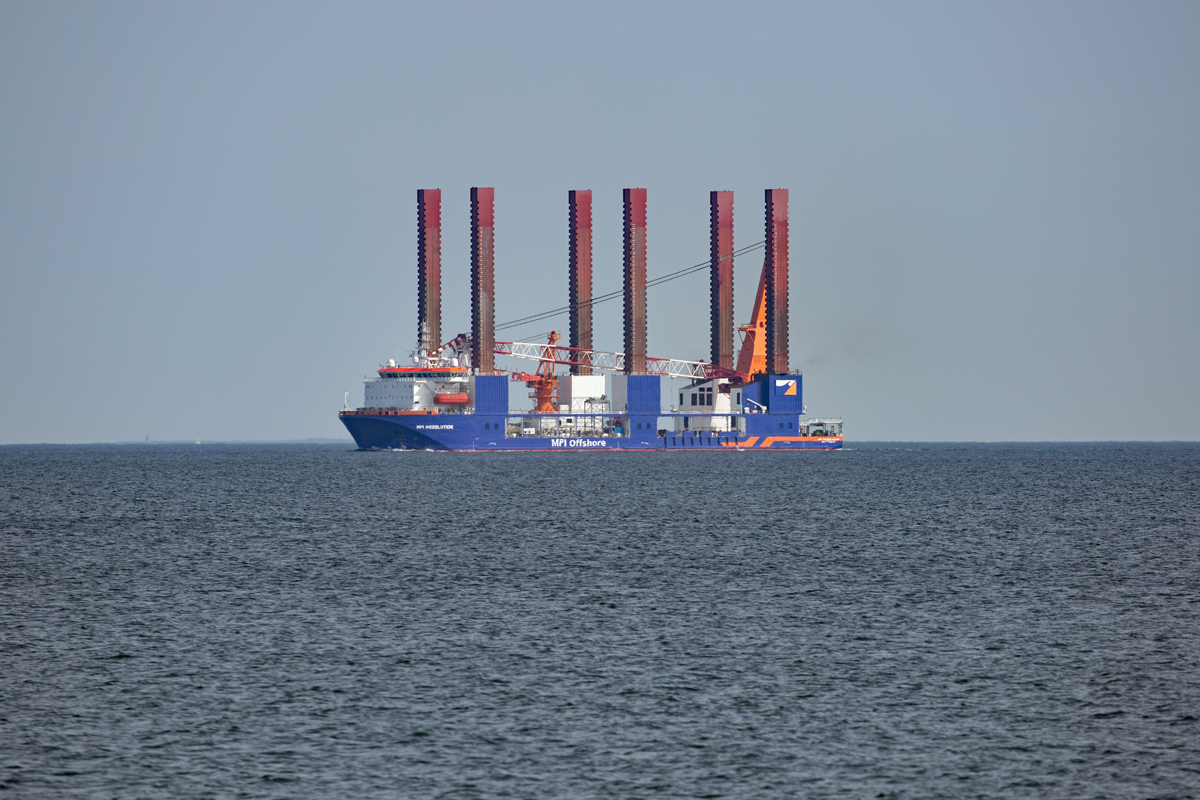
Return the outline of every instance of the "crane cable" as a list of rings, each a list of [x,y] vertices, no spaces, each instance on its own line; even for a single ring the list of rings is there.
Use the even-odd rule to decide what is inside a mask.
[[[574,306],[569,305],[549,311],[509,321],[495,327],[496,331],[522,326],[570,312],[574,308],[585,308],[623,296],[624,290],[622,289],[592,298],[591,300]],[[659,285],[711,267],[713,261],[709,260],[699,264],[689,267],[649,280],[646,284],[647,288]],[[727,257],[723,257],[722,260],[731,259],[764,247],[766,242],[764,240],[739,249]]]

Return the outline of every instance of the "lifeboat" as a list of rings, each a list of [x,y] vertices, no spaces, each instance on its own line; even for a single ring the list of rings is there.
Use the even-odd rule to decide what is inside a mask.
[[[469,397],[467,393],[463,392],[451,393],[436,394],[434,398],[435,405],[465,405],[469,403]]]

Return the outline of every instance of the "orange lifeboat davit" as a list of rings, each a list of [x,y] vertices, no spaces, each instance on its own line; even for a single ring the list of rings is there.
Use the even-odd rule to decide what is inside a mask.
[[[465,405],[469,403],[469,397],[467,393],[463,392],[451,393],[436,394],[434,398],[435,405]]]

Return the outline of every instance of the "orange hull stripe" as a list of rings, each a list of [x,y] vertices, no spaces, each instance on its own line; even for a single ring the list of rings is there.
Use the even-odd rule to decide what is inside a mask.
[[[831,441],[841,441],[841,437],[815,437],[793,436],[775,436],[764,438],[763,442],[758,446],[763,447],[769,447],[776,442],[795,442],[810,441],[814,442]]]
[[[770,437],[765,437],[759,447],[769,447],[779,440],[781,442],[802,441],[804,437],[794,436],[774,436]]]

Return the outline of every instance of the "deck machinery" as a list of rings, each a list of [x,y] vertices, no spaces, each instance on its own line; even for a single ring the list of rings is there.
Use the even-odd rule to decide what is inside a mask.
[[[340,411],[340,418],[361,449],[496,450],[827,450],[842,447],[842,419],[813,419],[805,415],[802,376],[788,367],[788,190],[765,191],[765,258],[749,323],[737,328],[743,339],[735,360],[733,313],[733,192],[710,194],[711,264],[711,361],[699,362],[649,357],[646,350],[646,189],[624,189],[624,353],[597,351],[592,346],[591,191],[571,191],[568,197],[569,243],[569,343],[562,346],[555,330],[544,344],[494,340],[494,189],[474,187],[471,191],[471,331],[440,345],[441,190],[418,191],[418,343],[409,366],[390,361],[364,380],[364,406]],[[668,412],[662,409],[662,376],[689,380]],[[535,372],[504,372],[494,366],[497,355],[537,361]],[[525,383],[533,402],[532,410],[511,410],[509,387],[514,382]],[[612,373],[607,392],[605,372]]]

